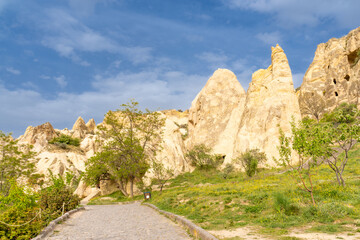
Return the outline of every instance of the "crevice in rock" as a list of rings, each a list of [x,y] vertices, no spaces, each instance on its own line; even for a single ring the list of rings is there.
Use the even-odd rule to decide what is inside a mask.
[[[339,93],[335,92],[335,96],[338,96],[338,94]]]
[[[333,83],[336,84],[336,79],[333,79]]]

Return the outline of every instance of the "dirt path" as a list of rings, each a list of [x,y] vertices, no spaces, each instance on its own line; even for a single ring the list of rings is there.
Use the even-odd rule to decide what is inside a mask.
[[[46,239],[51,240],[63,240],[67,239],[76,240],[98,239],[121,240],[156,240],[158,239],[187,240],[191,239],[183,229],[168,219],[149,207],[143,206],[139,203],[131,203],[133,204],[115,205],[94,205],[86,206],[86,210],[75,213],[66,221],[56,226],[53,234]]]

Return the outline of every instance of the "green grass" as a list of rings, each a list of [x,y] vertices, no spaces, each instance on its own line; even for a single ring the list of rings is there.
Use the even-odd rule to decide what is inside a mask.
[[[327,165],[322,165],[315,169],[313,178],[316,207],[312,206],[309,193],[299,189],[289,172],[278,174],[284,170],[275,169],[263,170],[251,178],[246,177],[244,173],[239,172],[231,173],[225,180],[221,171],[217,170],[195,171],[191,173],[185,173],[172,180],[170,185],[160,194],[158,191],[152,192],[152,198],[149,202],[164,210],[186,217],[203,228],[209,230],[232,229],[244,226],[258,226],[261,234],[267,234],[280,236],[286,233],[292,227],[313,226],[309,231],[332,233],[352,230],[342,225],[346,223],[355,225],[360,223],[360,144],[354,149],[350,154],[350,158],[343,175],[346,182],[346,187],[337,186],[335,175]],[[113,193],[117,201],[129,201],[125,198],[118,193]],[[143,199],[142,194],[134,199]]]

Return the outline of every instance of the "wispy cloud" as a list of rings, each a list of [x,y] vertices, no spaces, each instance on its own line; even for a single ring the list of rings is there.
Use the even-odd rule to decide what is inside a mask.
[[[354,27],[360,20],[360,15],[358,9],[360,9],[360,1],[356,0],[339,1],[337,0],[304,0],[300,1],[296,0],[222,0],[226,5],[232,8],[237,8],[256,11],[262,13],[273,14],[275,18],[283,27],[304,26],[315,26],[325,19],[333,19],[340,27]]]
[[[229,59],[229,57],[222,53],[207,52],[203,52],[203,53],[196,55],[196,59],[197,58],[208,63],[211,70],[215,70],[218,68],[223,68],[227,66],[227,62]]]
[[[70,127],[79,115],[85,118],[95,118],[96,122],[100,122],[107,111],[117,109],[121,103],[126,103],[129,99],[134,98],[140,102],[141,106],[154,110],[174,108],[179,109],[185,109],[189,108],[192,100],[205,84],[208,77],[194,74],[188,74],[177,71],[164,71],[160,69],[152,69],[152,71],[144,71],[132,73],[119,72],[108,76],[98,75],[92,81],[93,91],[88,91],[78,94],[63,92],[56,94],[55,98],[50,100],[45,98],[38,92],[34,90],[27,90],[23,89],[11,90],[0,84],[0,102],[8,102],[7,106],[0,104],[0,111],[5,117],[0,118],[0,126],[6,129],[16,129],[15,135],[22,134],[28,125],[38,125],[48,121],[58,128]],[[57,78],[60,82],[65,79],[61,76]]]
[[[268,45],[276,46],[274,45],[279,44],[283,43],[282,42],[282,36],[280,32],[276,31],[274,32],[270,32],[258,33],[255,37],[264,43]]]
[[[20,75],[21,73],[22,72],[18,70],[13,68],[14,67],[7,67],[6,70],[7,71],[10,73],[14,74],[15,75]]]
[[[67,85],[67,81],[64,79],[66,79],[64,75],[60,75],[62,76],[54,77],[54,79],[61,88],[65,88]]]

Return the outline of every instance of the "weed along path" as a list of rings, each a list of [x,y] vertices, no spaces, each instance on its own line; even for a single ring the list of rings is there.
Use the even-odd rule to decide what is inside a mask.
[[[54,233],[47,238],[49,240],[86,240],[90,239],[95,240],[103,240],[107,239],[112,240],[161,240],[165,239],[180,240],[186,240],[191,239],[185,231],[169,219],[150,208],[137,203],[117,205],[87,205],[85,211],[81,211],[74,214],[64,222],[56,226]]]

